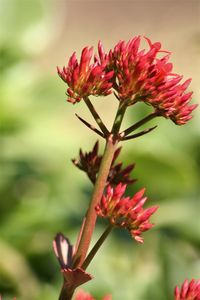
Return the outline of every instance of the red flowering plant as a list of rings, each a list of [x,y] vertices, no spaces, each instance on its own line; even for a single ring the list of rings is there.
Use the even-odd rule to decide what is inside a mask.
[[[103,155],[99,155],[99,142],[96,143],[90,152],[84,152],[80,149],[79,158],[72,160],[73,164],[81,170],[85,172],[94,186],[93,191],[77,240],[76,246],[72,246],[68,239],[62,233],[58,233],[53,243],[55,253],[60,265],[63,276],[63,286],[58,300],[68,300],[72,298],[76,288],[93,278],[86,270],[102,244],[115,226],[126,229],[137,243],[144,243],[143,233],[153,226],[149,218],[156,212],[158,205],[145,208],[147,198],[144,194],[145,189],[143,188],[132,196],[125,196],[126,186],[135,182],[131,177],[131,172],[134,168],[134,164],[124,167],[121,162],[115,163],[122,149],[117,147],[120,142],[139,137],[151,132],[158,126],[155,126],[134,132],[151,120],[160,117],[172,120],[176,125],[185,125],[192,117],[191,112],[196,108],[198,104],[191,104],[192,92],[187,91],[191,78],[182,82],[182,76],[172,72],[173,66],[169,61],[170,52],[162,50],[159,42],[153,43],[147,38],[145,38],[148,48],[147,50],[140,48],[141,37],[137,36],[127,42],[123,41],[118,42],[115,47],[106,54],[100,41],[98,45],[98,55],[93,55],[93,48],[87,47],[83,49],[79,62],[74,52],[70,58],[67,66],[58,69],[58,74],[67,85],[67,101],[75,104],[81,101],[85,102],[98,127],[96,128],[81,117],[76,115],[82,123],[105,140],[105,147]],[[118,107],[112,128],[109,130],[91,102],[91,97],[105,97],[112,93],[118,101]],[[140,101],[152,108],[152,112],[122,131],[120,129],[127,109]],[[199,299],[199,282],[191,281],[190,284],[186,281],[181,289],[176,288],[175,295],[175,300],[194,300]],[[97,217],[106,218],[109,224],[92,249],[88,251],[89,249]],[[91,300],[95,298],[81,291],[74,295],[76,300]],[[109,295],[103,299],[111,299]]]

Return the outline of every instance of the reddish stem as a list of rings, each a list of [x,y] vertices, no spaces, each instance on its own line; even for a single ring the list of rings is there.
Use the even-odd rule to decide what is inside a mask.
[[[89,108],[98,124],[104,133],[107,137],[107,140],[103,156],[97,178],[95,184],[94,189],[87,212],[85,218],[85,222],[83,226],[83,229],[80,235],[80,240],[77,244],[78,248],[74,257],[73,262],[73,269],[78,267],[82,267],[86,257],[91,240],[95,225],[97,216],[95,211],[95,207],[100,200],[103,194],[109,172],[116,148],[119,141],[119,132],[126,108],[123,104],[120,103],[114,122],[113,127],[111,133],[106,132],[107,130],[96,112],[94,114],[94,109],[90,102],[86,100]],[[75,289],[68,291],[64,283],[59,299],[60,300],[71,300]],[[106,232],[97,244],[89,255],[88,259],[85,263],[85,268],[90,262],[90,257],[92,260],[95,251],[97,251],[101,244],[109,233],[111,229],[106,231]]]
[[[73,263],[73,268],[78,267],[82,265],[86,257],[91,240],[95,225],[97,216],[95,211],[95,207],[101,199],[104,190],[111,165],[114,155],[118,142],[118,135],[123,118],[126,110],[126,106],[119,102],[119,105],[113,125],[112,130],[108,137],[105,149],[97,178],[92,196],[87,213],[86,214],[86,219],[82,234],[80,240],[79,246],[75,255]]]
[[[69,290],[65,285],[65,283],[63,283],[63,286],[58,300],[71,300],[74,293],[74,288],[73,290]]]
[[[86,214],[86,219],[83,231],[79,245],[78,249],[74,258],[74,262],[73,267],[76,267],[81,266],[85,259],[88,250],[92,235],[95,226],[97,215],[96,217],[95,207],[100,200],[102,196],[107,179],[110,168],[113,158],[115,150],[116,150],[117,143],[118,142],[113,140],[113,135],[111,134],[108,139],[107,142],[104,153],[102,161],[96,182],[90,203],[88,210]]]

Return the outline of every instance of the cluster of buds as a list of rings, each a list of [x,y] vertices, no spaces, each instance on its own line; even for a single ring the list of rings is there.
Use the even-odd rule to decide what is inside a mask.
[[[106,62],[101,63],[96,58],[94,62],[95,63],[91,63],[91,59],[93,55],[93,48],[85,47],[82,51],[80,63],[78,63],[75,52],[73,54],[70,58],[67,67],[63,67],[63,69],[57,68],[58,74],[69,87],[67,90],[68,100],[69,102],[74,103],[79,102],[81,99],[90,95],[97,96],[105,96],[111,93],[112,84],[111,80],[114,74],[114,71],[106,72],[105,69],[107,65]]]
[[[150,48],[146,53],[145,50],[139,50],[140,41],[140,37],[135,37],[127,43],[120,41],[111,53],[111,59],[115,72],[118,84],[114,85],[120,101],[126,101],[127,105],[131,105],[139,101],[141,101],[153,106],[157,114],[171,119],[175,123],[179,125],[185,124],[191,117],[191,112],[195,109],[197,105],[188,105],[191,99],[192,93],[186,93],[186,90],[191,80],[186,80],[183,84],[179,84],[182,78],[182,76],[172,73],[173,64],[168,62],[170,54],[166,51],[161,50],[161,44],[157,42],[152,44],[150,40],[146,38]],[[161,52],[168,53],[163,57],[158,59],[158,54],[163,53]]]
[[[193,278],[190,282],[186,279],[183,284],[180,290],[177,285],[174,292],[174,300],[200,300],[200,279],[196,281]]]
[[[102,155],[98,155],[99,149],[99,142],[97,141],[91,151],[83,153],[84,152],[80,149],[79,155],[79,159],[74,159],[72,160],[73,164],[81,170],[85,172],[93,184],[95,184],[97,176],[99,172],[100,165],[102,160]],[[135,182],[135,179],[130,179],[130,174],[134,168],[136,164],[131,164],[124,168],[122,168],[122,163],[115,163],[121,151],[121,147],[120,147],[115,151],[114,155],[109,172],[107,180],[107,184],[114,185],[116,185],[120,183],[120,182],[126,184],[131,184]]]
[[[149,222],[150,216],[157,210],[158,206],[154,206],[146,209],[142,208],[148,197],[143,197],[145,189],[143,189],[136,193],[132,198],[128,197],[123,197],[126,187],[126,185],[119,183],[115,188],[108,186],[105,194],[102,198],[100,203],[96,207],[96,212],[98,216],[109,219],[111,225],[119,227],[126,228],[130,233],[133,238],[138,242],[143,243],[143,239],[141,236],[142,232],[149,230],[154,225]]]
[[[145,86],[148,86],[146,81],[151,76],[152,70],[150,69],[161,46],[159,42],[152,45],[149,51],[145,54],[145,50],[139,51],[140,41],[140,37],[135,37],[126,43],[125,41],[120,41],[109,54],[110,60],[111,65],[115,71],[116,83],[114,87],[117,92],[119,100],[127,103],[127,105],[131,105],[144,98],[144,90],[146,90]],[[150,91],[150,85],[149,87],[149,93]]]
[[[78,63],[75,53],[71,56],[67,67],[58,68],[58,74],[67,84],[69,88],[67,89],[68,101],[74,103],[78,102],[83,98],[91,95],[98,96],[105,96],[113,92],[119,100],[129,106],[141,101],[149,105],[153,106],[156,114],[172,120],[175,124],[182,125],[186,123],[191,117],[191,113],[197,106],[196,104],[190,105],[192,93],[186,91],[191,80],[189,79],[181,84],[182,76],[172,73],[173,65],[169,62],[170,52],[161,49],[161,45],[159,42],[153,43],[147,38],[145,38],[148,43],[149,48],[146,52],[145,49],[140,50],[141,36],[136,36],[128,42],[122,41],[118,42],[112,51],[112,48],[108,54],[105,53],[101,42],[98,45],[98,50],[99,58],[96,54],[94,57],[94,63],[90,63],[94,49],[87,47],[83,49],[81,56],[80,63]],[[161,53],[165,54],[160,58]]]

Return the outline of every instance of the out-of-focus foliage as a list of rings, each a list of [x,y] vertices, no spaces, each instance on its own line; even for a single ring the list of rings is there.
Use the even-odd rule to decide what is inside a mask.
[[[90,116],[82,103],[76,106],[64,102],[64,91],[65,87],[56,75],[55,66],[61,62],[61,52],[64,59],[73,50],[83,46],[78,39],[79,35],[86,43],[94,43],[107,34],[108,28],[103,28],[95,33],[85,20],[90,18],[90,6],[99,8],[100,2],[84,1],[1,0],[0,23],[0,145],[0,291],[4,300],[11,299],[13,295],[22,300],[57,300],[60,287],[62,282],[58,265],[52,251],[52,241],[56,232],[61,231],[74,242],[91,193],[92,186],[82,172],[73,167],[70,159],[76,157],[79,148],[89,151],[96,140],[96,136],[75,119],[74,113],[78,112],[90,120]],[[137,244],[123,231],[114,231],[107,241],[89,269],[96,278],[84,287],[97,298],[109,293],[113,293],[113,299],[142,300],[172,300],[173,287],[187,278],[200,277],[200,222],[199,217],[200,205],[199,198],[200,190],[199,186],[200,168],[199,112],[195,111],[195,118],[185,126],[179,127],[164,119],[151,122],[159,125],[155,131],[140,139],[124,143],[121,158],[126,164],[136,162],[133,177],[140,180],[128,189],[131,194],[143,186],[147,188],[147,195],[151,199],[150,204],[159,204],[160,208],[154,218],[155,229],[143,235],[146,243],[142,246]],[[93,103],[98,106],[99,112],[110,125],[116,106],[116,100],[110,98],[102,100],[95,99]],[[130,125],[132,120],[139,120],[146,111],[140,106],[130,108],[125,124]],[[82,25],[76,16],[79,10],[83,9],[83,1],[88,8]],[[99,236],[103,230],[104,222],[99,222],[95,238]],[[124,28],[124,34],[128,29],[129,37],[139,33],[130,28]],[[113,19],[111,14],[109,21],[117,27],[118,21]],[[71,16],[77,21],[73,24],[66,21]],[[193,84],[194,95],[198,95],[197,86]],[[129,23],[134,29],[134,17]],[[70,34],[67,38],[63,33],[65,30]],[[77,38],[72,40],[73,29]],[[116,35],[118,39],[128,37]],[[163,42],[166,34],[163,32]],[[114,44],[110,41],[110,48]]]

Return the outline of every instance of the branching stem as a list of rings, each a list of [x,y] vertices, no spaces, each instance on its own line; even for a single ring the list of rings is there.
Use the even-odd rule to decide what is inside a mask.
[[[113,135],[111,134],[107,140],[107,141],[104,153],[99,171],[98,176],[96,181],[88,210],[86,214],[86,219],[79,245],[78,249],[75,255],[74,260],[73,267],[77,267],[82,265],[84,261],[89,247],[96,221],[97,215],[96,217],[95,207],[100,200],[102,196],[107,179],[114,153],[116,149],[117,143],[116,141],[113,141]]]
[[[105,136],[106,136],[110,133],[109,132],[99,115],[92,104],[89,98],[90,97],[85,97],[84,100],[93,117],[98,125],[100,129],[101,129]]]
[[[87,210],[85,222],[79,245],[73,261],[73,267],[81,267],[86,257],[87,253],[91,240],[95,225],[97,216],[96,217],[95,207],[101,199],[107,180],[110,168],[113,158],[118,142],[118,136],[121,124],[125,113],[126,107],[120,103],[116,114],[111,133],[109,133],[106,144],[99,171],[95,184],[92,196],[90,202],[88,210]]]
[[[126,136],[128,135],[146,123],[158,116],[159,115],[155,112],[151,113],[141,120],[137,122],[122,132],[121,131],[120,135],[125,137]]]

